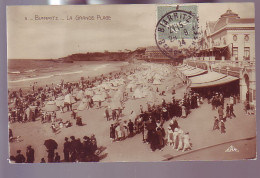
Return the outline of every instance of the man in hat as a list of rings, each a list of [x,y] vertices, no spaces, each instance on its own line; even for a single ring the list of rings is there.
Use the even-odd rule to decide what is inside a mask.
[[[221,120],[221,127],[220,125],[221,130],[221,134],[223,133],[227,133],[226,132],[225,128],[226,130],[225,125],[223,120]]]
[[[220,129],[219,126],[219,121],[217,117],[218,116],[214,116],[215,121],[214,119],[214,121],[213,130],[217,130],[215,129],[219,130]]]
[[[70,142],[69,142],[67,137],[65,137],[64,149],[63,150],[64,156],[64,160],[65,162],[69,162],[69,158],[70,148]]]
[[[221,120],[223,120],[224,111],[223,110],[222,106],[220,106],[222,105],[218,106],[218,112],[220,121]]]
[[[230,118],[230,108],[229,104],[227,104],[226,109],[226,116],[225,120],[228,118]]]
[[[113,142],[115,139],[115,128],[113,124],[111,124],[110,129],[110,138]]]
[[[15,158],[15,163],[25,163],[25,158],[23,154],[21,154],[21,150],[17,150],[17,154]]]
[[[71,156],[70,154],[70,160],[71,162],[75,162],[77,158],[76,149],[77,145],[77,141],[74,136],[69,137],[71,138],[70,147],[70,152]]]
[[[133,135],[134,125],[132,121],[131,120],[130,118],[128,125],[129,132],[129,136],[132,137]]]
[[[108,122],[110,120],[109,117],[110,119],[109,113],[108,106],[105,111],[105,114]]]
[[[30,144],[27,148],[26,155],[27,159],[27,163],[33,163],[34,161],[34,150],[31,146]]]
[[[235,116],[234,111],[233,104],[230,104],[230,117],[236,117],[236,114]]]

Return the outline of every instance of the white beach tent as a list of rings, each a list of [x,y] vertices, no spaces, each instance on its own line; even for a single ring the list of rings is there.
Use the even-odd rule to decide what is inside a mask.
[[[161,85],[161,83],[159,79],[155,79],[153,82],[153,85]]]
[[[93,99],[94,102],[102,101],[101,102],[105,101],[105,96],[101,94],[95,94],[92,99]]]
[[[135,90],[133,94],[133,97],[137,99],[139,98],[143,98],[144,97],[142,91],[141,92],[140,88],[139,88],[135,89]]]
[[[76,97],[79,101],[80,100],[82,99],[84,95],[83,96],[84,92],[81,90],[77,92]]]
[[[64,103],[67,103],[72,104],[76,102],[74,98],[73,98],[71,94],[67,94],[66,96],[65,94]]]

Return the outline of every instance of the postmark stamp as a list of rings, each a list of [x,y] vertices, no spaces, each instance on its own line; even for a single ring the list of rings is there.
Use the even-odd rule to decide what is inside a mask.
[[[198,39],[199,31],[198,20],[199,22],[198,14],[198,10],[196,5],[182,6],[177,5],[175,6],[158,6],[157,11],[157,20],[158,20],[155,31],[155,40],[157,46],[163,54],[172,59],[178,60],[185,55],[185,51],[189,48],[196,44],[196,40]]]

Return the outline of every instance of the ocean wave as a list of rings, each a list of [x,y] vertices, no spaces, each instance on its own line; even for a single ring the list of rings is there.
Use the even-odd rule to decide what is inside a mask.
[[[7,72],[10,74],[20,74],[22,72],[18,71],[15,71],[11,72]]]
[[[73,74],[82,73],[84,71],[76,71],[74,72],[68,72],[64,73],[54,74],[54,76],[60,76]]]
[[[8,81],[11,83],[15,83],[29,81],[43,79],[50,78],[54,76],[55,75],[48,75],[50,76],[45,76],[30,78],[25,78],[17,80],[12,81]]]
[[[102,64],[104,65],[100,65],[94,68],[93,70],[96,70],[94,71],[99,70],[108,66],[110,64]]]
[[[20,79],[11,81],[8,82],[13,83],[15,83],[29,81],[44,79],[45,79],[57,76],[62,76],[66,75],[75,74],[81,73],[84,71],[74,71],[76,72],[71,72],[61,73],[45,76],[34,77],[37,75],[27,76],[27,78]]]
[[[36,69],[30,69],[32,70],[23,71],[26,73],[31,73],[36,71]]]

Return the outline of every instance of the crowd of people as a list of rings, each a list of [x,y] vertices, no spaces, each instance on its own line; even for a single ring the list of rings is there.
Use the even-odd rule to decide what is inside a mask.
[[[151,151],[161,150],[167,145],[178,151],[180,150],[185,151],[191,149],[192,145],[190,141],[189,132],[179,126],[178,121],[181,118],[185,119],[190,114],[192,110],[198,108],[205,101],[201,94],[192,90],[186,91],[182,99],[176,99],[174,96],[175,92],[174,87],[168,86],[163,89],[159,89],[158,85],[163,81],[163,77],[171,74],[171,67],[165,68],[160,68],[158,73],[153,74],[158,68],[149,65],[145,66],[136,66],[122,71],[87,79],[81,78],[81,80],[73,83],[61,81],[59,85],[53,85],[42,87],[36,87],[36,82],[33,86],[32,90],[29,94],[25,94],[22,90],[9,92],[9,119],[10,123],[17,122],[30,122],[40,118],[42,123],[51,123],[51,128],[53,133],[57,134],[59,129],[74,126],[73,122],[75,121],[75,125],[83,126],[82,118],[77,114],[80,110],[89,109],[104,109],[104,117],[110,124],[110,138],[112,142],[125,140],[138,134],[142,134],[142,141],[150,146]],[[66,136],[64,146],[64,162],[74,162],[95,161],[99,159],[96,154],[97,149],[96,138],[84,136],[82,142],[78,139],[72,136],[70,140]],[[233,106],[237,103],[237,99],[234,95],[230,97],[230,103],[224,108],[224,93],[214,92],[207,95],[208,103],[211,103],[212,109],[218,111],[218,117],[215,117],[213,130],[220,130],[222,134],[226,132],[225,123],[226,119],[235,117]],[[127,115],[125,111],[125,102],[129,100],[136,100],[140,98],[147,98],[146,106],[140,105],[139,111],[133,110]],[[55,149],[48,149],[48,158],[47,162],[60,162],[60,156],[58,152],[55,153]],[[50,111],[46,110],[46,106],[49,101],[55,101],[57,109]],[[71,118],[64,120],[58,112],[62,113],[66,112],[70,112]],[[173,96],[171,101],[165,101],[166,92]],[[103,104],[104,100],[98,99],[97,95],[103,95],[107,105]],[[109,82],[115,80],[116,82],[112,82],[107,86]],[[44,157],[41,162],[46,162]],[[168,120],[170,124],[166,127]],[[161,99],[161,103],[157,101]],[[64,102],[56,102],[62,100]]]
[[[234,113],[234,106],[237,102],[236,101],[236,97],[232,96],[229,97],[229,103],[226,104],[226,108],[225,105],[223,94],[219,93],[215,93],[212,97],[211,102],[212,106],[212,110],[217,110],[218,114],[218,118],[217,116],[214,116],[214,121],[213,130],[220,130],[221,135],[222,134],[226,133],[225,121],[226,122],[228,118],[229,119],[235,118],[236,116]]]
[[[185,94],[183,100],[172,98],[172,102],[167,103],[163,98],[161,105],[151,105],[147,103],[148,110],[146,112],[141,104],[140,107],[140,114],[135,114],[133,110],[129,116],[129,121],[125,120],[121,122],[116,122],[115,124],[111,124],[110,129],[110,137],[112,141],[120,141],[133,136],[136,134],[142,134],[143,142],[149,144],[152,151],[154,151],[157,149],[161,150],[165,145],[169,145],[176,149],[185,151],[191,149],[191,145],[189,137],[189,132],[184,132],[179,126],[176,118],[186,118],[187,114],[190,110],[198,107],[198,97],[200,105],[200,98],[198,94],[191,91],[191,92]],[[170,125],[165,132],[164,125],[167,121],[170,121]],[[184,105],[185,109],[182,109]]]
[[[65,141],[63,147],[64,160],[61,160],[61,157],[58,152],[55,152],[58,146],[54,141],[51,143],[46,143],[50,140],[45,141],[45,145],[47,149],[47,162],[44,157],[42,158],[41,159],[41,163],[46,163],[46,162],[50,163],[67,162],[95,162],[99,161],[99,157],[100,151],[98,151],[97,141],[95,136],[93,133],[90,137],[86,136],[83,137],[83,141],[81,141],[78,137],[77,140],[74,136],[70,136],[70,141],[69,138],[65,137]],[[35,159],[34,154],[35,152],[31,145],[28,145],[26,151],[26,157],[23,155],[21,150],[17,150],[17,155],[15,156],[10,156],[10,161],[13,163],[34,163]]]
[[[17,150],[17,155],[15,156],[10,156],[10,162],[13,163],[34,163],[35,159],[34,154],[34,150],[31,145],[28,145],[26,149],[26,157],[23,155],[21,150]]]

